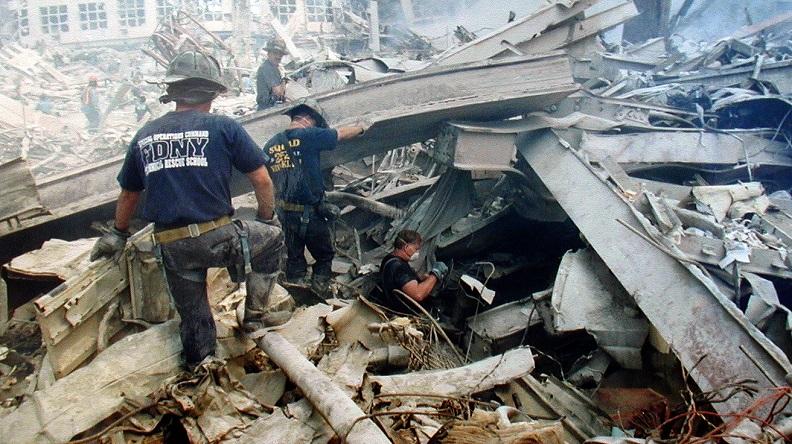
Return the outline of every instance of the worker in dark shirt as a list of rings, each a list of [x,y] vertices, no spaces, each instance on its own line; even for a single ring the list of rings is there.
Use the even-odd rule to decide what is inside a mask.
[[[258,110],[262,110],[273,106],[285,100],[285,84],[283,81],[279,66],[283,57],[287,52],[285,46],[282,42],[275,40],[269,40],[264,48],[267,52],[267,58],[260,66],[257,71],[256,80],[256,90],[257,94],[256,101]]]
[[[187,51],[175,57],[169,66],[163,83],[167,85],[167,93],[160,98],[161,103],[176,102],[176,109],[144,125],[132,139],[118,179],[121,189],[113,228],[97,242],[91,254],[92,261],[102,257],[120,258],[129,235],[129,225],[144,188],[147,192],[142,217],[154,223],[155,257],[163,270],[171,296],[181,319],[180,332],[186,367],[192,369],[215,352],[216,329],[207,297],[206,280],[207,268],[226,267],[237,282],[245,281],[247,292],[242,326],[248,332],[286,322],[290,316],[289,310],[268,312],[268,299],[284,259],[283,233],[274,211],[273,183],[264,164],[269,160],[244,129],[233,119],[210,113],[212,101],[224,90],[219,62],[197,51]],[[230,182],[232,167],[247,175],[253,187],[258,204],[256,221],[231,220],[234,210],[231,204]]]
[[[438,284],[448,272],[448,267],[442,262],[436,261],[429,274],[421,276],[413,270],[409,263],[417,258],[422,245],[422,238],[418,232],[410,230],[401,230],[393,242],[394,251],[383,258],[380,269],[384,294],[384,298],[380,302],[387,307],[399,311],[404,311],[406,301],[402,302],[399,295],[394,294],[394,290],[398,290],[417,302],[421,303],[425,301]]]
[[[365,132],[365,125],[336,128],[329,128],[319,104],[313,99],[302,99],[284,113],[292,118],[289,128],[266,141],[264,151],[269,159],[268,168],[275,184],[277,210],[284,229],[288,256],[286,270],[286,281],[304,285],[307,272],[307,264],[304,251],[306,246],[316,262],[313,266],[311,284],[315,291],[321,295],[325,293],[331,278],[331,266],[334,255],[329,220],[333,218],[331,207],[324,201],[325,191],[320,164],[320,152],[335,149],[338,141],[354,138]]]

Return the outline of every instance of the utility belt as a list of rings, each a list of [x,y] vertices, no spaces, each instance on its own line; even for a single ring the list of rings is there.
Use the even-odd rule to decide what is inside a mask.
[[[203,234],[231,223],[232,219],[226,215],[214,220],[201,223],[194,223],[186,226],[158,231],[155,229],[154,238],[158,244],[165,244],[188,238],[196,238]]]
[[[305,210],[311,211],[317,209],[319,205],[307,205],[294,203],[281,200],[276,200],[276,206],[284,211],[293,212],[299,212],[301,213],[307,211]]]
[[[294,203],[281,200],[276,200],[276,207],[286,212],[300,213],[300,237],[304,238],[307,232],[307,228],[313,213],[324,219],[331,222],[337,219],[340,214],[340,209],[336,206],[330,203],[323,201],[314,205],[307,205]]]
[[[281,200],[276,200],[276,207],[287,212],[294,212],[303,213],[304,216],[310,215],[310,213],[315,211],[318,215],[330,221],[332,221],[338,218],[340,214],[340,208],[333,204],[325,201],[322,201],[313,205],[307,205],[294,203]]]
[[[312,213],[318,208],[317,205],[307,205],[294,203],[281,200],[276,200],[276,207],[286,212],[299,213],[300,215],[300,222],[299,235],[301,238],[305,238]]]
[[[162,250],[163,245],[180,240],[190,238],[196,238],[215,229],[229,225],[233,222],[230,216],[223,216],[217,219],[201,223],[190,224],[186,226],[159,231],[155,230],[153,234],[155,244],[153,253],[166,281],[167,277]],[[229,272],[234,282],[243,282],[248,274],[252,272],[249,234],[241,222],[237,221],[233,225],[238,235],[243,258],[242,262],[229,267]],[[205,282],[205,270],[200,271],[192,270],[175,270],[182,278],[199,282]]]

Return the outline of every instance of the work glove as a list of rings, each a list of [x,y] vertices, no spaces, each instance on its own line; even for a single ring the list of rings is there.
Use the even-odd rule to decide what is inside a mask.
[[[334,221],[338,219],[341,214],[341,210],[338,206],[328,202],[321,202],[318,207],[318,211],[319,215],[329,221]]]
[[[130,233],[118,230],[114,225],[110,230],[101,237],[95,244],[91,252],[90,259],[91,261],[95,261],[101,258],[108,258],[112,257],[115,262],[118,262],[124,249],[127,240],[130,236]]]
[[[372,120],[366,119],[360,119],[356,121],[356,123],[352,126],[356,126],[359,127],[363,129],[363,131],[361,135],[368,131],[368,130],[373,124]]]
[[[434,265],[430,272],[432,274],[439,280],[442,281],[444,277],[448,272],[449,270],[447,265],[441,261],[437,261]]]
[[[271,218],[270,219],[266,219],[257,214],[255,220],[258,222],[276,227],[282,230],[282,226],[280,221],[275,212],[273,212],[273,214]]]

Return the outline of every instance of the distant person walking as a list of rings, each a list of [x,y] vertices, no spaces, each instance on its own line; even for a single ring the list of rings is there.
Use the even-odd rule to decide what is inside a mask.
[[[81,109],[83,113],[88,121],[88,131],[95,134],[99,128],[101,120],[98,87],[98,79],[94,74],[88,77],[88,83],[82,92],[81,105]]]
[[[54,105],[51,99],[48,95],[44,94],[45,95],[41,95],[35,109],[42,112],[46,114],[54,114]]]
[[[146,97],[141,95],[135,98],[135,104],[134,109],[136,117],[136,121],[140,122],[147,113],[154,115],[146,102]]]

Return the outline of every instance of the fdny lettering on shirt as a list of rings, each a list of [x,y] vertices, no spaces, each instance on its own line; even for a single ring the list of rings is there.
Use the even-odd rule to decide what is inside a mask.
[[[188,167],[208,167],[208,163],[204,153],[209,141],[208,131],[187,131],[175,133],[157,133],[139,140],[138,145],[141,151],[143,161],[145,166],[144,170],[146,175],[164,169]]]
[[[291,169],[295,167],[293,160],[293,158],[299,160],[301,157],[301,153],[299,147],[301,143],[301,139],[289,139],[288,147],[284,144],[277,144],[273,145],[268,148],[268,154],[272,159],[271,172],[276,173],[287,169]]]

